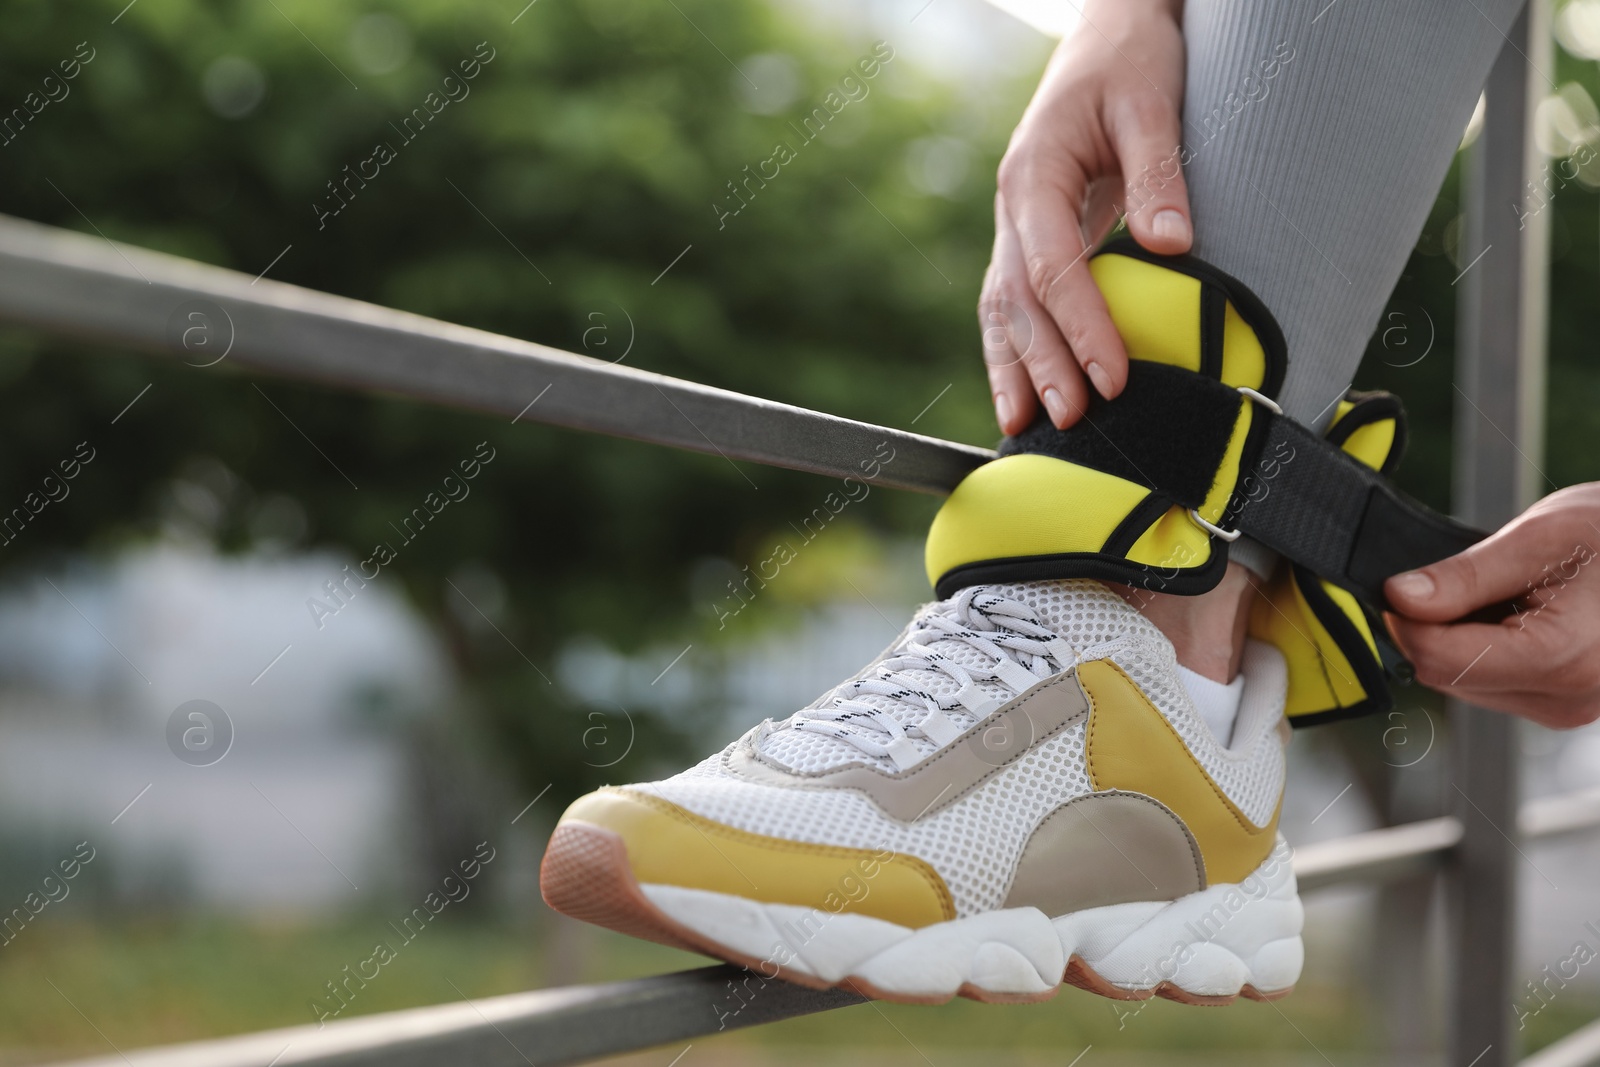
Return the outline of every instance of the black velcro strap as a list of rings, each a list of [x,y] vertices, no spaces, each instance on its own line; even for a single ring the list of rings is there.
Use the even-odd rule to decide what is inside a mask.
[[[1178,367],[1138,360],[1130,362],[1127,386],[1113,401],[1093,400],[1084,418],[1065,431],[1056,429],[1042,413],[1026,431],[1001,443],[1000,456],[1022,453],[1047,455],[1110,474],[1161,492],[1186,508],[1197,508],[1205,501],[1223,461],[1244,398],[1236,390],[1219,382]]]
[[[1219,525],[1241,532],[1318,575],[1352,591],[1373,607],[1387,607],[1382,588],[1388,576],[1437,562],[1481,540],[1486,534],[1430,510],[1393,487],[1380,472],[1369,468],[1326,439],[1263,406],[1256,407],[1235,491]],[[1127,386],[1114,401],[1093,400],[1084,418],[1065,431],[1057,430],[1042,413],[1026,431],[1001,443],[999,455],[1043,454],[1107,473],[1156,491],[1162,503],[1197,509],[1205,502],[1223,464],[1242,404],[1254,402],[1226,384],[1185,369],[1146,361],[1131,361]]]
[[[1457,553],[1482,539],[1486,534],[1437,513],[1401,493],[1378,473],[1288,418],[1267,415],[1268,426],[1256,470],[1248,474],[1234,510],[1223,521],[1316,574],[1351,590],[1374,606],[1386,606],[1382,585],[1388,576],[1427,565]]]

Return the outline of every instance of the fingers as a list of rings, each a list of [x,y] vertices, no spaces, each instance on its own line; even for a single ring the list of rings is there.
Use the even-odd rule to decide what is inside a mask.
[[[1029,290],[1050,317],[1072,357],[1100,395],[1109,399],[1119,394],[1127,381],[1126,351],[1087,265],[1089,246],[1082,231],[1079,213],[1086,197],[1087,181],[1080,166],[1070,158],[1044,162],[1034,157],[1009,157],[1001,163],[1000,192],[1016,231]],[[1052,365],[1045,380],[1033,379],[1048,408],[1050,401],[1046,391],[1053,386],[1064,399],[1068,394],[1069,378]]]
[[[1049,314],[1039,305],[1027,283],[1019,238],[1001,199],[997,198],[995,247],[978,308],[986,364],[998,422],[1003,433],[1018,434],[1032,422],[1040,398],[1053,424],[1063,429],[1075,423],[1089,400],[1084,378]]]
[[[1385,593],[1393,607],[1408,618],[1431,622],[1448,622],[1486,606],[1537,594],[1538,588],[1551,581],[1569,581],[1577,577],[1578,569],[1594,558],[1593,533],[1586,536],[1580,524],[1572,522],[1568,513],[1559,508],[1534,509],[1463,553],[1418,570],[1394,576],[1385,583]]]
[[[1391,613],[1386,617],[1396,641],[1415,666],[1418,681],[1474,705],[1525,717],[1551,728],[1565,729],[1588,724],[1600,716],[1600,670],[1551,626],[1508,624],[1437,624],[1405,619]]]
[[[978,307],[983,352],[997,423],[1002,433],[1009,436],[1019,433],[1032,421],[1037,408],[1031,380],[1022,362],[1022,355],[1031,348],[1032,339],[1025,313],[1019,314],[1020,306],[999,296],[999,283],[992,263],[986,276]]]
[[[1515,660],[1528,654],[1526,631],[1518,632],[1496,624],[1463,624],[1451,625],[1411,620],[1390,614],[1390,629],[1401,649],[1414,665],[1418,681],[1432,688],[1446,690],[1462,685],[1476,689],[1514,689],[1523,678],[1508,675],[1516,665]]]
[[[1471,693],[1476,702],[1500,706],[1483,698],[1488,694],[1538,693],[1574,701],[1600,692],[1600,664],[1582,641],[1573,641],[1569,621],[1528,614],[1496,624],[1442,624],[1402,618],[1391,613],[1388,617],[1390,629],[1402,650],[1414,664],[1419,681],[1433,688],[1463,695]]]
[[[1030,379],[1012,347],[1011,324],[1003,309],[985,299],[980,301],[979,310],[980,325],[984,338],[984,355],[997,424],[1004,435],[1013,436],[1025,429],[1033,420],[1037,407]]]
[[[1125,215],[1130,233],[1139,244],[1153,252],[1170,255],[1188,252],[1192,244],[1193,233],[1186,187],[1182,173],[1181,132],[1177,106],[1161,97],[1145,95],[1117,102],[1107,110],[1108,132],[1123,175]]]
[[[1522,715],[1556,728],[1582,725],[1600,717],[1600,584],[1589,566],[1600,553],[1600,484],[1569,487],[1549,496],[1489,538],[1452,558],[1390,579],[1384,588],[1394,610],[1385,616],[1398,645],[1415,664],[1419,681],[1480,705]],[[1512,600],[1517,612],[1495,624],[1453,622],[1481,607]]]

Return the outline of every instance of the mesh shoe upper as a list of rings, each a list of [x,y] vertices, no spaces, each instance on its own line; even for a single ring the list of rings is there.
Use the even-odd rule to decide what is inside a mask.
[[[1284,754],[1277,728],[1283,705],[1280,677],[1275,692],[1251,695],[1247,668],[1247,697],[1229,749],[1219,743],[1201,719],[1178,678],[1172,645],[1144,617],[1096,581],[1051,581],[975,587],[945,601],[927,605],[891,648],[855,677],[781,723],[764,723],[723,751],[670,779],[629,788],[660,797],[698,815],[738,829],[788,840],[902,853],[929,863],[945,881],[959,916],[1001,907],[1024,845],[1043,818],[1070,799],[1094,791],[1086,758],[1086,722],[1080,721],[1042,740],[959,799],[908,823],[891,817],[862,791],[808,783],[804,777],[850,766],[868,766],[890,774],[944,747],[920,725],[937,711],[962,732],[981,720],[967,705],[983,708],[1010,700],[1030,683],[1086,662],[1109,659],[1134,681],[1218,787],[1250,822],[1266,826],[1276,809],[1284,783]],[[759,783],[730,771],[729,758],[746,741],[766,763],[798,773],[792,785]],[[1249,655],[1276,658],[1276,651],[1257,644]],[[1012,665],[995,671],[997,649]]]

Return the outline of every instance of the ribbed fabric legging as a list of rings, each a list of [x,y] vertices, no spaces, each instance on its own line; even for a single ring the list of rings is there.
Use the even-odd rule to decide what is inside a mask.
[[[1350,381],[1427,215],[1521,0],[1186,0],[1184,26],[1188,57],[1183,125],[1197,255],[1246,283],[1274,313],[1288,342],[1289,368],[1281,400],[1287,414],[1309,424],[1324,425]],[[1272,555],[1258,545],[1240,541],[1229,556],[1262,574],[1271,567]]]

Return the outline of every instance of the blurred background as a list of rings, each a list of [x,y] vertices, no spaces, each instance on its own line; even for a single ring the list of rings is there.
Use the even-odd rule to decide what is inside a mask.
[[[545,836],[565,804],[587,788],[672,772],[764,717],[788,714],[876,653],[929,591],[920,569],[920,536],[938,501],[879,489],[818,523],[829,480],[377,398],[54,341],[0,329],[0,508],[27,507],[28,521],[0,527],[0,918],[0,1064],[17,1064],[697,964],[697,958],[573,924],[543,908],[535,875]],[[1049,51],[1046,38],[980,0],[400,0],[339,5],[303,0],[13,4],[0,43],[0,211],[781,401],[981,445],[994,441],[973,307],[988,253],[995,165]],[[1157,1001],[1134,1009],[1070,990],[1045,1006],[858,1007],[695,1043],[681,1063],[993,1063],[1422,1063],[1439,1047],[1437,896],[1427,881],[1312,897],[1307,978],[1289,1001],[1206,1012]],[[1600,378],[1591,317],[1600,267],[1600,0],[1571,0],[1558,12],[1558,89],[1539,110],[1540,145],[1560,167],[1544,196],[1553,226],[1548,488],[1600,477]],[[1405,688],[1393,716],[1299,733],[1283,827],[1294,844],[1439,813],[1447,802],[1446,723],[1432,694]],[[1356,382],[1401,393],[1413,418],[1405,487],[1446,508],[1458,214],[1451,176]],[[1531,849],[1522,877],[1521,984],[1600,941],[1600,843]],[[1531,795],[1600,784],[1600,730],[1557,735],[1528,726],[1524,739]],[[1531,1049],[1600,1014],[1600,968],[1587,967],[1555,993],[1517,1004]],[[480,873],[416,934],[396,932],[451,868],[476,857]],[[330,990],[381,941],[402,947],[353,998]],[[799,124],[854,71],[857,87],[814,139]],[[739,583],[783,544],[795,557],[752,596]],[[782,141],[792,149],[775,179],[745,181]],[[376,579],[351,579],[381,544],[391,549]],[[447,475],[477,473],[440,508]],[[628,1061],[666,1065],[676,1048]]]

